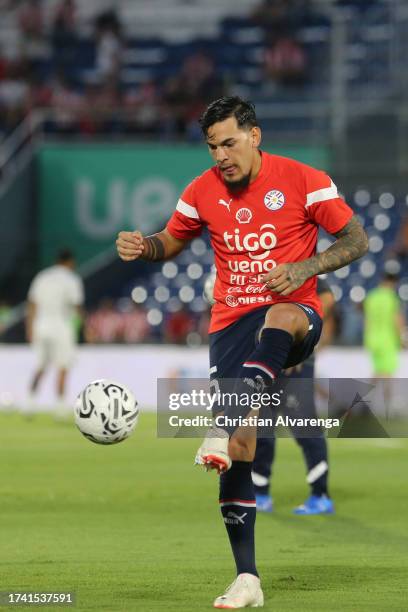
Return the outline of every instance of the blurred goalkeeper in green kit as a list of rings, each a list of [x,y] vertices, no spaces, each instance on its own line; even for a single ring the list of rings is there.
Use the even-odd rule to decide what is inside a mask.
[[[364,331],[364,344],[370,355],[373,368],[373,376],[378,379],[388,379],[394,376],[399,366],[399,354],[401,346],[401,340],[405,324],[400,302],[396,289],[399,278],[394,274],[386,273],[378,286],[369,292],[364,303],[365,326]],[[391,385],[384,382],[384,394],[386,414],[388,414],[391,398]]]

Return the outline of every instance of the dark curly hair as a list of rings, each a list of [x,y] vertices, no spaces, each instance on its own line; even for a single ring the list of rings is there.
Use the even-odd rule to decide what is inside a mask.
[[[258,125],[254,106],[250,101],[246,101],[237,96],[230,96],[228,97],[223,97],[214,101],[209,105],[200,118],[199,121],[204,136],[207,136],[208,129],[214,124],[230,117],[235,117],[237,123],[240,128],[247,128],[249,129]]]

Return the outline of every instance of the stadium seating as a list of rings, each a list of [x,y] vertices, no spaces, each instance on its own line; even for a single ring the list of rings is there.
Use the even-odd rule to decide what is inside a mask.
[[[115,6],[123,26],[125,45],[121,74],[121,80],[125,88],[153,78],[160,83],[170,75],[177,72],[183,59],[198,49],[204,50],[213,57],[218,71],[241,93],[247,93],[255,102],[265,100],[286,105],[300,100],[298,88],[279,88],[265,82],[262,65],[265,51],[267,30],[251,21],[248,16],[254,8],[253,0],[229,0],[219,3],[209,3],[198,0],[155,0],[145,3],[119,0]],[[343,13],[347,23],[347,48],[344,67],[353,98],[358,98],[367,87],[376,96],[391,96],[393,89],[392,49],[393,27],[389,3],[366,3],[363,28],[358,17],[361,3],[343,3]],[[302,100],[315,102],[327,100],[330,95],[329,58],[331,49],[331,22],[329,18],[330,3],[316,2],[316,10],[296,29],[296,36],[303,45],[307,59],[307,80],[302,92]],[[67,75],[79,89],[90,79],[95,63],[94,18],[103,10],[112,7],[112,3],[104,0],[77,3],[79,41],[69,61],[63,61]],[[22,38],[17,25],[17,11],[3,14],[0,26],[0,48],[19,47]],[[48,39],[35,62],[40,78],[49,79],[60,63],[58,52]],[[46,28],[49,34],[57,0],[44,0]],[[277,126],[286,127],[284,121]],[[294,130],[302,127],[302,121]]]

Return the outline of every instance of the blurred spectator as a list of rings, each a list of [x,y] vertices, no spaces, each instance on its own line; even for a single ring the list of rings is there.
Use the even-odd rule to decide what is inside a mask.
[[[100,120],[99,105],[99,96],[101,89],[100,85],[95,83],[88,83],[83,91],[79,117],[79,132],[84,135],[91,135],[97,133]]]
[[[96,110],[99,116],[100,124],[100,130],[105,133],[112,133],[118,130],[116,113],[118,108],[122,106],[121,92],[117,81],[115,78],[111,78],[104,83],[100,89]]]
[[[197,120],[209,102],[220,97],[225,94],[225,87],[223,82],[216,70],[213,60],[204,52],[200,51],[187,57],[184,61],[179,73],[169,78],[164,87],[165,131],[170,135],[182,135],[189,134],[194,138],[193,127],[198,130],[197,125]]]
[[[64,67],[71,63],[75,55],[75,45],[77,40],[76,25],[76,9],[75,0],[61,0],[55,11],[52,27],[52,38],[54,50],[54,54],[58,57],[58,62],[60,66]]]
[[[195,326],[194,318],[190,311],[184,306],[183,308],[176,312],[169,315],[169,316],[165,323],[164,332],[166,342],[178,344],[185,344],[189,333],[194,330]]]
[[[74,0],[61,0],[56,8],[52,28],[54,38],[63,42],[68,36],[70,40],[76,37],[76,6]]]
[[[290,0],[263,0],[254,10],[252,14],[252,20],[258,25],[263,27],[272,35],[282,31],[282,29],[287,29],[289,21],[290,9]]]
[[[297,86],[304,83],[306,76],[306,55],[304,50],[300,43],[293,37],[289,35],[282,34],[266,49],[264,59],[264,69],[266,76],[274,81],[278,84],[286,86]]]
[[[97,78],[104,80],[118,78],[121,65],[122,55],[121,26],[120,22],[114,10],[110,10],[100,14],[96,20],[96,66]]]
[[[53,127],[59,132],[67,135],[75,133],[78,129],[79,123],[79,119],[83,104],[81,96],[75,91],[63,72],[59,72],[52,83],[52,89],[51,106],[54,111],[53,120]]]
[[[254,22],[265,29],[269,36],[277,36],[284,32],[296,33],[299,28],[307,22],[313,9],[313,3],[308,0],[263,0],[254,10],[251,17]]]
[[[44,20],[42,0],[25,0],[19,9],[18,20],[20,29],[26,41],[38,40],[42,38],[44,31]]]
[[[149,338],[150,330],[145,309],[142,306],[134,304],[132,300],[128,299],[121,299],[117,305],[109,298],[105,298],[94,312],[90,313],[85,322],[85,328],[84,333],[86,341],[90,343],[115,343],[119,342],[132,343],[137,343],[145,341]]]
[[[14,61],[7,64],[4,77],[0,82],[0,108],[5,131],[7,133],[14,129],[23,118],[26,110],[28,100],[29,88],[26,77],[27,73],[24,61]]]
[[[39,107],[50,107],[52,103],[53,91],[51,83],[42,81],[37,75],[33,74],[29,76],[28,83],[29,90],[27,96],[27,112]]]
[[[140,134],[154,134],[159,130],[161,123],[161,108],[162,106],[160,94],[157,84],[152,79],[135,88],[132,88],[125,92],[124,97],[124,108],[127,112],[127,117],[126,124],[128,132]]]
[[[112,300],[106,297],[100,304],[97,309],[86,318],[84,332],[85,340],[90,343],[111,343],[119,341],[121,337],[121,329],[122,323],[120,314],[116,309]]]
[[[116,112],[121,104],[121,97],[119,89],[115,79],[111,79],[102,84],[91,84],[86,87],[82,103],[80,123],[80,132],[85,135],[90,135],[100,133],[112,133],[116,131],[118,127],[116,119]]]
[[[36,70],[40,61],[49,55],[50,49],[49,41],[45,34],[45,21],[42,0],[26,0],[21,7],[19,13],[19,24],[21,32],[21,50],[22,56],[30,61],[30,66],[31,70]]]
[[[125,343],[136,343],[146,341],[150,333],[150,327],[147,320],[146,312],[142,306],[136,304],[132,301],[128,299],[127,308],[121,313],[122,323],[122,327],[121,332],[122,338]]]

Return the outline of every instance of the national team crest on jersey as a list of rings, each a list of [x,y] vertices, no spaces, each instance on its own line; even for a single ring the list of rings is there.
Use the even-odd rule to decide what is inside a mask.
[[[246,208],[242,208],[237,211],[236,216],[237,221],[241,224],[245,224],[250,222],[252,218],[252,213],[250,209]]]
[[[274,211],[278,210],[284,206],[285,202],[285,196],[281,191],[277,190],[272,190],[267,192],[264,198],[264,203],[266,207],[270,210]]]

